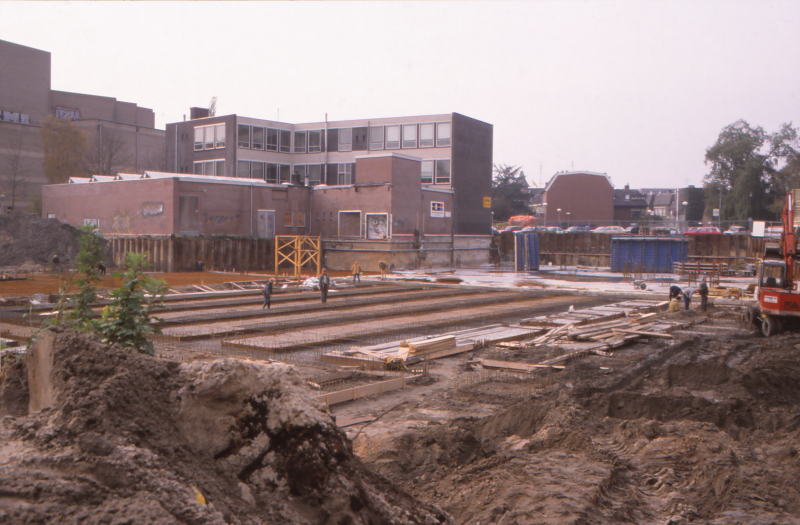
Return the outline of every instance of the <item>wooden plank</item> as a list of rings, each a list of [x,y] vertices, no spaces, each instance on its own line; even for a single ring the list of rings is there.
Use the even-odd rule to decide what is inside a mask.
[[[477,362],[486,369],[498,369],[530,373],[532,371],[545,368],[565,369],[565,366],[560,366],[537,364],[531,364],[485,359],[478,359]]]
[[[412,381],[423,376],[420,375],[405,377],[401,377],[389,380],[356,387],[340,391],[318,395],[315,398],[328,406],[364,397],[380,394],[391,391],[405,388],[408,381]]]
[[[643,336],[661,338],[669,339],[673,339],[673,336],[669,334],[661,333],[648,332],[642,331],[613,328],[612,331],[615,332],[619,332],[623,333],[639,335]]]

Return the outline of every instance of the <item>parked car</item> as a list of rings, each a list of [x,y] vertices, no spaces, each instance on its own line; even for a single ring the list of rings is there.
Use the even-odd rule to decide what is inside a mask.
[[[567,233],[590,232],[590,228],[587,226],[571,226],[564,231]]]
[[[677,229],[668,227],[658,226],[660,227],[656,227],[650,228],[650,234],[658,236],[659,235],[678,235],[679,233]]]
[[[500,231],[496,228],[493,225],[491,229],[492,230],[492,234],[495,235],[500,234]]]
[[[523,228],[520,226],[508,226],[502,231],[507,232],[512,232],[519,231]]]
[[[636,225],[635,225],[624,228],[627,232],[633,235],[638,235],[640,232],[640,226]]]
[[[720,229],[716,227],[710,226],[702,227],[690,228],[685,232],[689,235],[697,235],[716,234],[720,234],[722,233]]]
[[[547,230],[551,232],[559,234],[563,234],[564,232],[565,231],[561,228],[556,226],[554,227],[548,227]]]
[[[599,227],[591,231],[594,233],[612,234],[619,235],[623,235],[630,234],[625,229],[619,226],[607,226],[603,227]]]
[[[525,227],[518,231],[527,233],[528,232],[533,232],[537,231],[537,227],[533,226],[529,226]]]
[[[742,226],[731,226],[728,230],[724,232],[724,234],[731,235],[744,235],[748,234],[748,232],[746,228]]]

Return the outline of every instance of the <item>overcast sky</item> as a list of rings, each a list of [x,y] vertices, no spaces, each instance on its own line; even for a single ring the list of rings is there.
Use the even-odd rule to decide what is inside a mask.
[[[699,185],[705,173],[704,154],[723,127],[741,118],[772,133],[784,122],[800,122],[800,1],[589,1],[459,2],[269,2],[169,3],[147,2],[104,3],[0,2],[1,39],[52,52],[52,89],[116,97],[155,110],[157,128],[183,118],[190,106],[207,106],[212,96],[218,97],[217,114],[235,114],[293,122],[354,119],[456,112],[494,124],[494,162],[522,166],[531,184],[558,171],[575,169],[609,173],[615,186],[649,187]]]

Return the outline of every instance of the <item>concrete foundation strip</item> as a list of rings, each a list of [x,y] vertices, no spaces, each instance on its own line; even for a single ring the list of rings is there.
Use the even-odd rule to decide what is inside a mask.
[[[376,395],[391,391],[405,388],[408,382],[421,378],[424,375],[420,374],[406,377],[401,377],[385,381],[355,387],[341,391],[323,394],[316,396],[316,399],[324,403],[329,406],[335,404],[357,399],[363,397]]]

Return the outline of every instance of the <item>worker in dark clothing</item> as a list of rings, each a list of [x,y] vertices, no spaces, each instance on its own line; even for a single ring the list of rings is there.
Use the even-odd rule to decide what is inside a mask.
[[[52,268],[54,272],[60,271],[60,260],[57,254],[54,254],[51,260],[52,264]]]
[[[669,299],[672,300],[673,298],[677,298],[681,296],[682,292],[681,288],[679,286],[675,285],[671,285],[669,291]]]
[[[264,303],[261,309],[269,309],[271,305],[271,295],[273,291],[273,286],[274,278],[265,283],[263,290]]]
[[[321,273],[319,277],[319,286],[321,294],[321,302],[326,304],[328,291],[330,286],[330,278],[327,272],[326,268],[323,268]]]
[[[698,292],[701,298],[701,311],[704,312],[707,310],[707,303],[709,290],[708,286],[706,282],[706,278],[704,275],[701,282],[699,286]]]
[[[106,267],[104,263],[103,262],[99,262],[98,265],[98,271],[99,275],[106,275]]]
[[[386,275],[389,268],[388,264],[384,261],[380,261],[379,263],[379,267],[381,275],[380,279],[382,280],[386,280]]]

